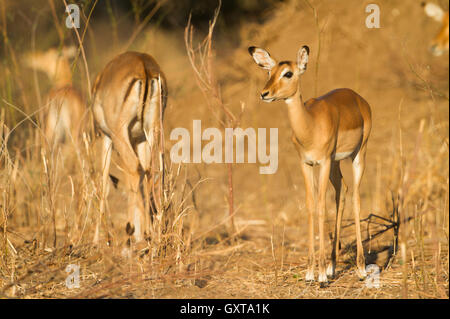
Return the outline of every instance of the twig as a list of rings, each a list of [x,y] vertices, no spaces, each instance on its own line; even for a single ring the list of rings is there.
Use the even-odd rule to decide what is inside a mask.
[[[151,19],[157,12],[166,1],[167,0],[162,0],[164,1],[158,1],[155,6],[134,31],[127,42],[122,48],[121,51],[126,51],[132,44],[136,38],[142,30],[148,23]]]
[[[77,29],[78,28],[75,28],[74,22],[75,21],[71,20],[73,27],[75,33],[79,44],[79,48],[81,51],[83,59],[86,75],[88,90],[89,99],[90,101],[92,97],[91,94],[91,83],[90,79],[89,70],[88,66],[85,52],[83,44],[83,42]],[[63,0],[65,6],[67,9],[67,4],[66,0]],[[86,29],[88,26],[89,25],[86,25]]]
[[[208,35],[202,40],[196,49],[194,49],[193,40],[194,29],[191,23],[191,17],[190,15],[185,30],[185,44],[189,61],[193,70],[197,84],[205,98],[207,105],[211,112],[218,122],[224,129],[228,127],[234,128],[238,125],[239,120],[228,108],[223,101],[221,93],[220,87],[216,80],[213,63],[214,62],[212,44],[213,33],[218,17],[222,3],[219,0],[219,4],[215,12],[213,18],[209,23]],[[227,163],[228,195],[228,211],[232,229],[236,230],[234,222],[234,199],[232,163]],[[225,116],[225,120],[221,120],[220,112]]]

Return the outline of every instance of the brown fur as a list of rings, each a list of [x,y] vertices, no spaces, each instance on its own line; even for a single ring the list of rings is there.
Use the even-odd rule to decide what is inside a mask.
[[[284,100],[288,106],[289,117],[293,131],[293,140],[301,159],[301,167],[305,182],[309,229],[309,251],[307,280],[314,280],[314,266],[315,262],[314,243],[314,216],[316,212],[319,220],[319,281],[323,286],[327,281],[327,274],[334,277],[336,264],[339,253],[339,240],[342,216],[347,188],[343,180],[339,165],[339,161],[346,158],[352,158],[354,178],[353,210],[355,215],[358,273],[361,278],[366,276],[364,256],[360,228],[360,207],[359,186],[364,169],[366,148],[371,129],[371,112],[369,104],[359,95],[351,89],[335,89],[322,96],[310,99],[304,103],[300,91],[300,77],[306,70],[309,54],[309,47],[304,47],[300,49],[297,63],[289,62],[277,63],[265,50],[252,47],[248,49],[257,64],[270,71],[270,77],[263,90],[261,96],[263,100],[270,102],[278,100]],[[328,179],[332,182],[336,192],[336,205],[337,215],[331,262],[326,272],[325,263],[325,229],[324,231],[326,194]],[[314,189],[314,181],[313,168],[314,164],[320,166],[318,198]]]
[[[60,144],[65,141],[70,143],[71,139],[75,145],[78,145],[80,135],[84,129],[86,108],[84,100],[81,94],[72,84],[72,76],[68,59],[74,56],[75,52],[74,47],[64,48],[60,51],[53,49],[43,52],[31,53],[25,56],[25,63],[30,67],[36,70],[44,72],[48,76],[52,83],[52,88],[46,98],[46,104],[43,109],[44,115],[44,126],[45,136],[47,141],[51,147]]]
[[[134,234],[138,242],[144,238],[144,230],[149,228],[149,221],[148,214],[144,212],[144,196],[141,183],[144,178],[145,174],[149,174],[151,157],[160,131],[160,111],[164,112],[167,96],[167,89],[165,77],[156,61],[147,54],[135,52],[127,52],[118,56],[108,63],[98,76],[93,87],[94,101],[93,105],[94,117],[97,125],[104,134],[102,163],[103,167],[103,193],[100,210],[100,218],[104,211],[106,198],[108,193],[107,186],[111,152],[111,146],[116,149],[121,159],[121,165],[126,175],[126,181],[128,192],[128,221],[126,229],[129,235]],[[98,241],[100,219],[99,218],[94,238],[94,242]]]

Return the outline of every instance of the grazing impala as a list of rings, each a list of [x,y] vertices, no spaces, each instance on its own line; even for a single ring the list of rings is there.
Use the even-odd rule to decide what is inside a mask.
[[[141,241],[144,237],[144,228],[147,224],[147,216],[144,212],[144,205],[145,197],[142,182],[146,174],[150,173],[151,155],[161,129],[161,120],[166,104],[167,92],[166,79],[159,66],[153,58],[147,54],[134,52],[126,52],[111,60],[97,77],[93,87],[93,110],[96,123],[103,133],[103,148],[102,161],[103,165],[102,194],[99,219],[97,223],[93,242],[98,242],[100,221],[105,208],[105,202],[108,192],[108,178],[111,159],[111,152],[112,146],[116,149],[121,159],[123,170],[126,176],[126,185],[128,192],[128,219],[126,231],[129,236],[134,235],[137,242]]]
[[[77,89],[72,86],[72,75],[68,59],[74,57],[76,50],[73,46],[61,50],[51,49],[45,52],[30,53],[25,58],[25,63],[32,68],[44,72],[48,76],[52,83],[52,88],[46,99],[46,107],[44,110],[44,125],[45,137],[52,148],[68,139],[72,139],[76,146],[83,126],[83,115],[85,114],[86,108],[83,98]]]
[[[439,32],[433,40],[431,41],[430,50],[433,55],[438,56],[442,55],[445,52],[449,50],[449,11],[445,11],[440,7],[436,4],[432,3],[422,3],[425,12],[428,16],[441,23],[442,26]]]
[[[369,104],[359,95],[350,89],[336,89],[320,97],[309,99],[304,104],[300,90],[300,76],[306,71],[309,53],[309,48],[304,46],[298,51],[297,63],[289,61],[278,62],[272,58],[268,52],[260,48],[250,47],[249,52],[258,65],[269,72],[269,79],[261,94],[262,101],[271,102],[278,100],[284,100],[287,105],[289,117],[293,133],[292,138],[301,159],[301,168],[305,181],[309,228],[309,244],[308,267],[306,275],[306,281],[314,281],[314,266],[315,262],[314,247],[314,214],[317,209],[319,222],[319,282],[322,287],[327,285],[327,275],[331,277],[335,275],[336,264],[339,254],[339,239],[342,216],[347,188],[343,180],[340,168],[339,161],[350,157],[353,164],[353,207],[356,229],[357,257],[357,273],[361,279],[366,277],[365,262],[360,229],[360,184],[364,169],[367,143],[371,128],[371,112]],[[330,264],[326,270],[325,263],[325,231],[324,227],[326,194],[328,180],[329,178],[336,192],[336,204],[337,216]],[[317,208],[314,187],[313,165],[320,165]]]

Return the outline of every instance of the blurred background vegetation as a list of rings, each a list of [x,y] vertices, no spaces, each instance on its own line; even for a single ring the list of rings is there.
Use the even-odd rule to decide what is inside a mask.
[[[96,65],[102,66],[99,60],[105,51],[116,53],[127,50],[138,50],[136,38],[144,36],[142,31],[149,26],[166,34],[178,34],[181,39],[190,15],[199,37],[207,31],[209,22],[219,4],[219,0],[209,0],[203,1],[189,0],[80,0],[66,2],[77,4],[81,12],[79,33],[83,39],[83,43],[91,65],[90,74],[94,75],[97,71]],[[10,103],[14,102],[27,114],[31,114],[34,110],[28,94],[24,91],[33,92],[32,81],[25,81],[32,75],[21,65],[21,59],[24,53],[37,50],[46,50],[52,47],[59,48],[70,45],[78,46],[76,33],[65,27],[66,14],[64,0],[0,0],[0,53],[1,65],[0,94]],[[218,53],[224,55],[240,45],[239,30],[243,24],[254,23],[263,23],[270,15],[271,11],[286,0],[223,0],[221,4],[221,11],[215,30],[216,47],[223,47],[226,52]],[[7,107],[6,122],[13,126],[25,117],[13,107]],[[74,67],[78,68],[80,72],[74,72],[74,82],[83,81],[83,70],[80,63],[75,63]],[[39,80],[43,82],[44,88],[49,86],[48,79],[39,75]]]
[[[125,39],[129,36],[131,31],[127,27],[133,24],[137,26],[144,21],[147,16],[152,15],[151,24],[169,30],[184,29],[187,23],[189,15],[192,15],[192,21],[199,29],[206,30],[209,22],[219,4],[219,0],[209,0],[203,1],[189,0],[80,0],[66,2],[78,4],[82,12],[82,20],[87,18],[94,7],[91,18],[93,29],[100,21],[108,23],[111,32],[119,38],[118,40]],[[34,28],[41,31],[54,31],[54,21],[45,18],[50,14],[57,15],[60,21],[64,14],[64,1],[52,0],[39,0],[35,1],[25,0],[1,0],[2,10],[1,22],[3,42],[5,35],[14,40],[15,45],[26,45],[30,40],[22,35],[28,34],[32,36],[30,31]],[[244,23],[253,22],[264,22],[273,7],[285,0],[223,0],[221,10],[216,29],[217,35],[226,36],[237,43],[238,39],[231,32],[234,28],[239,27]],[[53,32],[47,32],[48,41],[58,45],[58,35]],[[62,30],[66,37],[73,34],[67,30]],[[6,33],[4,28],[5,24],[7,28]],[[44,34],[40,34],[41,39]]]

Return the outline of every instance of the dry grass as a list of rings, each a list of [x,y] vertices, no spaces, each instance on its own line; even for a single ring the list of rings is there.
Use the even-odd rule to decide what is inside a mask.
[[[238,31],[242,46],[228,49],[220,39],[213,38],[214,71],[220,90],[221,103],[234,114],[239,114],[242,103],[247,107],[239,123],[240,127],[279,127],[279,167],[276,175],[258,175],[258,164],[233,165],[235,235],[230,238],[226,225],[229,219],[228,172],[219,164],[167,165],[164,191],[153,226],[154,234],[150,242],[126,248],[126,201],[121,183],[109,193],[107,214],[102,222],[102,243],[94,248],[91,243],[100,200],[99,144],[95,135],[86,131],[82,147],[76,148],[69,142],[53,154],[44,147],[39,117],[40,97],[45,95],[50,85],[39,73],[33,76],[20,64],[20,53],[34,47],[23,47],[30,36],[24,34],[20,41],[10,35],[5,21],[0,22],[4,63],[0,66],[0,297],[29,298],[95,298],[110,297],[133,298],[448,298],[449,264],[449,183],[448,58],[431,58],[424,45],[437,29],[421,12],[420,2],[380,1],[382,29],[371,30],[364,28],[366,2],[351,0],[344,5],[329,1],[309,1],[318,17],[306,1],[290,1],[277,7],[263,25],[245,23]],[[348,205],[343,217],[342,254],[337,277],[326,290],[304,282],[307,261],[306,214],[297,154],[290,141],[290,127],[283,103],[263,104],[256,99],[265,79],[253,65],[246,49],[250,44],[265,47],[278,59],[292,59],[303,43],[312,47],[311,65],[317,65],[317,72],[312,68],[305,74],[302,85],[308,99],[316,89],[319,95],[337,87],[350,87],[359,92],[372,106],[374,123],[368,149],[367,166],[362,185],[362,228],[367,261],[381,266],[380,289],[369,288],[356,277],[353,217]],[[174,127],[191,128],[193,119],[201,119],[203,128],[218,125],[196,83],[184,44],[184,30],[167,31],[151,27],[138,34],[130,48],[153,54],[169,78],[169,102],[164,121],[166,138]],[[119,50],[105,49],[115,33],[107,28],[111,22],[91,21],[92,29],[80,35],[86,45],[86,65],[82,59],[73,67],[75,83],[88,95],[87,77],[93,78]],[[68,264],[80,265],[81,288],[68,289],[65,284]],[[330,186],[327,203],[329,229],[334,223],[333,193]],[[53,21],[51,10],[44,10],[39,21]],[[36,30],[36,49],[46,49],[39,39],[45,36]],[[344,179],[351,178],[349,164],[343,164]],[[3,17],[9,2],[2,0],[0,7]],[[59,39],[55,26],[47,30]],[[320,61],[315,59],[320,38]],[[166,153],[174,142],[166,139]],[[113,169],[112,174],[121,178],[121,172]]]

